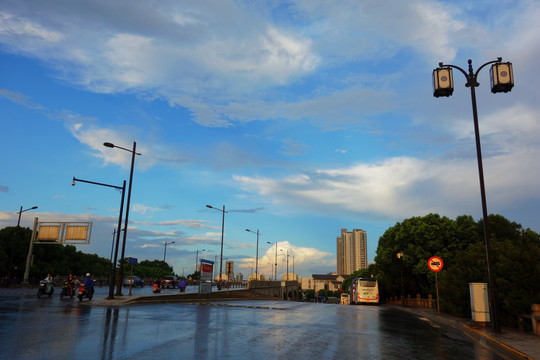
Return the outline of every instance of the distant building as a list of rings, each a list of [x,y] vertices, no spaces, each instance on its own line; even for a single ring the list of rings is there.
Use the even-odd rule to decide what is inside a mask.
[[[302,278],[301,286],[302,290],[314,290],[316,294],[317,292],[322,289],[330,291],[336,291],[340,289],[344,280],[346,276],[335,274],[329,274],[325,275],[317,274],[313,274],[311,278]]]
[[[368,267],[367,254],[367,232],[361,229],[354,229],[350,232],[342,228],[340,237],[337,237],[336,243],[337,261],[337,274],[349,275],[358,270],[363,269]]]
[[[290,272],[287,276],[287,274],[283,274],[282,276],[282,280],[285,281],[285,280],[290,281],[295,281],[299,282],[301,281],[301,277],[294,273]]]

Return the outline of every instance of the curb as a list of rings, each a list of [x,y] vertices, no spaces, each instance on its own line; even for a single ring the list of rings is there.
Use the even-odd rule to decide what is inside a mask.
[[[534,358],[508,345],[482,332],[481,332],[466,324],[462,324],[465,333],[469,332],[481,338],[483,338],[505,351],[521,359],[528,360],[535,360]]]

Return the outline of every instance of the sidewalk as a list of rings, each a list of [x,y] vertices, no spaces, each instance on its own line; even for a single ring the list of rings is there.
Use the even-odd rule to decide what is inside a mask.
[[[420,317],[424,317],[435,323],[440,323],[448,325],[463,331],[466,335],[476,340],[484,340],[517,358],[529,360],[540,360],[540,336],[533,335],[513,329],[504,327],[501,330],[501,334],[496,334],[492,332],[490,328],[479,327],[473,324],[471,319],[460,318],[445,314],[437,314],[436,310],[432,309],[422,308],[407,307],[396,305],[386,305],[389,307],[410,313]]]

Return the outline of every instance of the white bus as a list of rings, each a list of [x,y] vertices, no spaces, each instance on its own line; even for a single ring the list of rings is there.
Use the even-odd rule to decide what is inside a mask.
[[[356,278],[352,280],[349,289],[349,296],[351,304],[379,304],[379,294],[378,283],[376,279],[372,278]]]

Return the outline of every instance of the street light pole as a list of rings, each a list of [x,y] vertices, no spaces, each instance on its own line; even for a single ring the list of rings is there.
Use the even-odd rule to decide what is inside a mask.
[[[258,280],[259,280],[258,275],[258,260],[259,236],[259,230],[258,228],[256,232],[249,229],[246,229],[247,233],[248,232],[256,233],[257,237],[256,250],[256,264],[255,279]]]
[[[12,261],[14,254],[15,249],[15,245],[16,244],[12,243],[11,254],[9,258],[8,269],[8,277],[11,277],[12,265]],[[21,217],[22,212],[27,212],[25,211],[33,210],[39,208],[36,206],[34,206],[30,208],[23,210],[23,206],[21,206],[19,211],[17,227],[20,227],[20,223]]]
[[[20,223],[21,217],[22,212],[27,212],[25,211],[33,210],[39,208],[36,206],[34,206],[30,208],[23,210],[23,206],[21,206],[20,209],[21,210],[17,213],[19,214],[18,219],[17,227],[20,227]]]
[[[404,292],[403,273],[403,252],[399,252],[398,254],[397,252],[397,257],[400,261],[401,285],[401,304],[404,305]]]
[[[115,295],[121,296],[121,280],[123,276],[123,266],[125,254],[125,250],[127,235],[129,214],[130,204],[132,185],[133,173],[134,169],[135,155],[142,155],[136,152],[136,143],[134,140],[133,145],[133,149],[131,150],[118,146],[108,142],[103,143],[104,146],[112,148],[118,148],[132,153],[132,154],[129,183],[127,200],[125,221],[122,248],[121,258],[119,272],[119,283],[117,287],[117,294]]]
[[[164,246],[164,255],[163,262],[166,262],[166,253],[167,245],[175,243],[175,241],[169,242],[165,241]]]
[[[473,71],[472,60],[468,59],[468,73],[463,69],[454,65],[439,63],[439,68],[433,70],[434,92],[435,97],[452,95],[453,91],[453,85],[452,68],[459,70],[465,77],[467,81],[465,87],[470,87],[475,135],[479,176],[480,184],[483,219],[483,226],[485,242],[487,263],[488,281],[488,293],[492,326],[495,333],[501,332],[498,316],[498,308],[496,298],[496,292],[490,242],[490,233],[486,200],[483,169],[478,119],[475,89],[480,85],[477,80],[478,74],[482,68],[490,64],[493,64],[490,70],[491,80],[491,89],[492,93],[509,92],[514,85],[513,81],[512,64],[508,62],[503,64],[500,56],[497,60],[487,62],[478,68],[476,72]]]
[[[220,266],[219,281],[218,290],[221,290],[222,274],[222,270],[223,252],[224,232],[224,225],[225,213],[227,213],[227,211],[225,211],[225,206],[224,204],[222,209],[216,208],[210,205],[206,205],[206,207],[212,209],[217,210],[222,212],[222,222],[221,243],[220,262]]]
[[[274,264],[272,264],[274,281],[278,280],[277,279],[276,274],[274,268],[275,270]],[[276,244],[275,249],[275,253],[276,261],[275,259],[276,264],[275,264],[277,267],[277,241]],[[271,245],[274,243],[268,242],[267,243]]]
[[[119,215],[118,224],[118,229],[116,233],[116,246],[114,254],[114,259],[111,265],[111,273],[109,287],[109,292],[108,299],[114,299],[114,289],[116,277],[116,264],[118,255],[118,251],[120,239],[121,225],[123,210],[124,198],[126,183],[125,179],[123,182],[123,186],[121,187],[96,182],[77,179],[73,176],[72,185],[74,187],[77,181],[97,185],[114,188],[120,190],[122,194],[121,199]]]
[[[289,267],[289,253],[287,248],[286,251],[286,280],[284,281],[288,281],[289,275],[288,269]],[[280,249],[280,251],[283,251],[283,249]]]
[[[205,251],[205,249],[201,250],[198,250],[197,248],[196,255],[195,270],[194,274],[196,272],[197,272],[198,259],[198,255],[199,251],[201,252]]]

